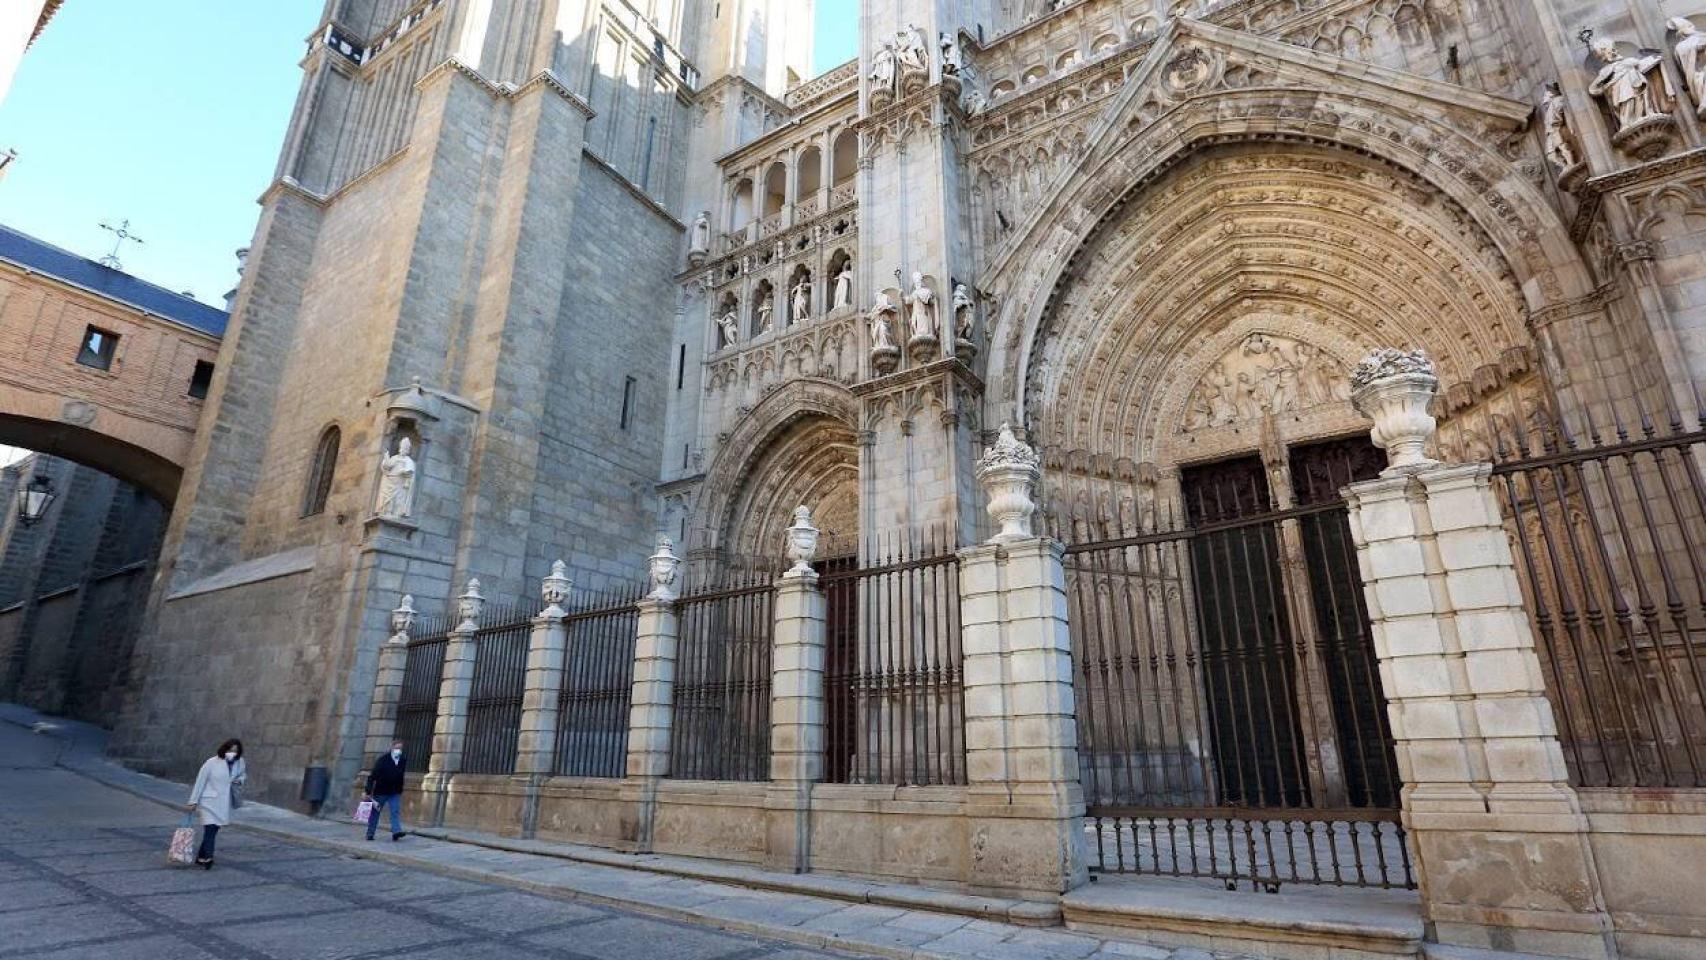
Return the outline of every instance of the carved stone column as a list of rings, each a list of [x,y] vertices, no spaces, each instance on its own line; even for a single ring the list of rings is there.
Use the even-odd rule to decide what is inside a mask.
[[[825,678],[827,630],[827,603],[811,564],[816,552],[817,534],[806,508],[801,507],[794,526],[789,531],[789,558],[795,562],[776,586],[771,723],[771,786],[767,796],[768,825],[767,866],[799,873],[809,870],[810,807],[812,786],[823,777],[825,740]]]
[[[477,621],[484,604],[478,579],[470,579],[458,605],[459,622],[449,635],[445,650],[433,738],[433,750],[422,786],[424,809],[430,812],[430,823],[442,826],[449,785],[453,777],[460,771],[465,743],[468,706],[477,651]]]
[[[674,693],[679,637],[676,587],[681,560],[674,554],[672,540],[663,536],[649,562],[653,590],[639,603],[626,764],[627,777],[639,785],[636,845],[637,852],[650,851],[658,781],[668,775],[674,707]]]
[[[395,734],[402,687],[406,670],[410,635],[417,613],[413,606],[413,597],[406,594],[392,615],[392,635],[381,645],[373,694],[363,748],[364,762],[387,751]]]
[[[532,836],[536,828],[539,784],[554,773],[566,649],[565,611],[561,605],[567,601],[572,584],[567,577],[565,564],[560,560],[553,563],[550,575],[542,581],[541,597],[546,605],[532,622],[525,673],[522,711],[519,728],[515,774],[526,780],[527,792],[523,808],[523,836]]]

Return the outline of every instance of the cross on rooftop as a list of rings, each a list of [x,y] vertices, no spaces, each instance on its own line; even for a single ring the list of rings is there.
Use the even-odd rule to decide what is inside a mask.
[[[128,219],[124,219],[116,228],[107,223],[100,224],[101,228],[115,234],[115,244],[113,250],[105,257],[98,261],[102,265],[115,270],[123,269],[118,255],[125,241],[132,241],[140,245],[146,241],[130,232]]]

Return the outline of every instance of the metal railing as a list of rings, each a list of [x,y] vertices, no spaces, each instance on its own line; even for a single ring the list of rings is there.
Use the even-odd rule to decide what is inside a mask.
[[[644,592],[643,588],[588,595],[565,617],[566,647],[562,686],[559,698],[559,719],[554,767],[556,774],[582,777],[621,778],[626,772],[626,756],[638,611],[636,605]]]
[[[820,585],[826,596],[828,616],[825,686],[826,740],[824,780],[833,783],[872,783],[906,785],[954,785],[966,783],[963,677],[958,556],[950,549],[927,543],[919,549],[892,549],[877,554],[863,568],[852,561],[826,562]]]
[[[1663,425],[1641,416],[1632,431],[1619,422],[1606,435],[1590,427],[1584,439],[1563,428],[1542,431],[1506,430],[1498,437],[1493,483],[1499,496],[1565,758],[1575,784],[1588,787],[1706,787],[1706,478],[1706,431],[1699,428],[1704,412],[1691,429],[1675,414]]]
[[[761,781],[769,779],[771,747],[770,728],[775,589],[773,571],[763,569],[719,576],[695,593],[682,597],[678,605],[679,636],[671,744],[670,777],[679,779]]]
[[[461,771],[472,774],[511,774],[515,770],[526,676],[526,667],[534,610],[528,607],[488,609],[474,637],[476,654],[467,711],[467,722]]]
[[[442,618],[432,618],[417,625],[422,636],[409,642],[402,686],[400,691],[394,737],[403,741],[411,764],[418,771],[425,771],[431,755],[440,693],[445,650],[448,643],[448,622]]]

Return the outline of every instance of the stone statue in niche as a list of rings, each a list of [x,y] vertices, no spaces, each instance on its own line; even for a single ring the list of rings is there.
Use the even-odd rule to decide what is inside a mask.
[[[1698,112],[1706,109],[1706,51],[1706,34],[1701,33],[1692,21],[1684,17],[1675,17],[1667,22],[1667,28],[1676,35],[1674,54],[1690,96]]]
[[[690,243],[690,258],[697,255],[701,261],[704,255],[709,252],[711,239],[710,216],[708,210],[699,214],[693,225]]]
[[[898,308],[886,291],[879,291],[868,317],[872,347],[871,357],[873,368],[878,375],[885,375],[893,371],[899,362],[901,352],[892,339],[890,323],[892,317],[898,314]]]
[[[1602,98],[1616,118],[1619,132],[1625,131],[1643,122],[1667,115],[1667,107],[1674,94],[1661,68],[1661,57],[1645,53],[1626,57],[1618,53],[1616,42],[1608,37],[1594,41],[1593,50],[1604,65],[1589,88],[1589,94]]]
[[[956,335],[959,340],[970,342],[972,338],[975,309],[974,302],[966,285],[962,283],[955,285],[953,293],[953,308],[956,325]]]
[[[415,460],[411,457],[412,445],[409,438],[404,437],[399,440],[397,452],[387,456],[381,461],[381,477],[377,496],[376,515],[388,519],[408,519],[411,515],[417,468]]]
[[[853,263],[850,258],[844,263],[842,268],[835,278],[833,301],[833,308],[838,309],[850,306],[852,302],[852,289],[854,277]]]
[[[962,67],[961,53],[956,39],[951,33],[941,32],[938,38],[938,44],[941,60],[941,70],[944,77],[955,76],[959,75]]]
[[[885,42],[877,46],[872,56],[872,69],[870,74],[872,98],[892,98],[897,86],[897,70],[898,66],[896,50],[893,44]]]
[[[760,333],[767,333],[774,329],[774,294],[767,294],[759,304],[757,317]]]
[[[1546,155],[1560,174],[1578,165],[1580,160],[1569,125],[1568,105],[1556,82],[1547,85],[1541,103]]]
[[[797,324],[811,320],[810,303],[812,291],[812,283],[809,274],[802,274],[800,279],[792,289],[792,323]]]
[[[962,110],[969,116],[977,116],[987,108],[988,100],[977,75],[970,64],[963,64],[959,71],[962,88],[960,102]]]
[[[895,45],[897,62],[901,87],[907,88],[909,81],[927,82],[931,57],[923,32],[915,25],[909,24],[907,28],[897,33]]]
[[[921,273],[915,272],[912,276],[913,287],[907,298],[911,337],[915,340],[926,338],[935,339],[937,335],[936,302],[936,295],[926,283]]]
[[[731,346],[739,341],[739,320],[737,308],[731,307],[717,320],[720,330],[723,347]]]
[[[1264,416],[1303,411],[1349,399],[1349,382],[1342,364],[1329,354],[1312,345],[1255,332],[1244,339],[1239,346],[1209,368],[1188,399],[1181,421],[1182,429],[1206,429],[1259,419]]]

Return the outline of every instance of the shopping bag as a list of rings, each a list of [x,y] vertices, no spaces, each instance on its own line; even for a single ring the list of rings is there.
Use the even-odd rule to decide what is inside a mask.
[[[169,847],[169,863],[180,865],[194,864],[196,851],[196,840],[192,817],[186,813],[180,826],[174,830]]]
[[[357,806],[353,819],[357,823],[363,825],[367,825],[375,807],[375,801],[368,799],[364,799]]]

